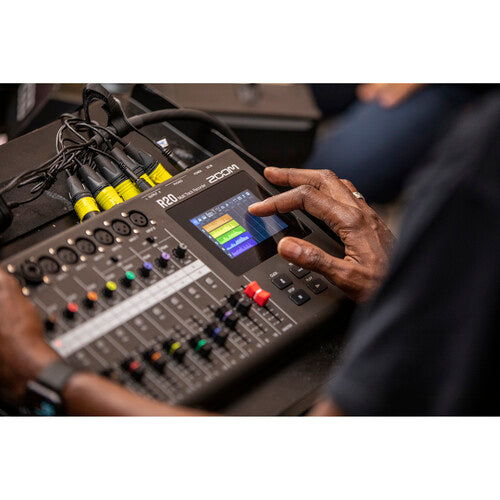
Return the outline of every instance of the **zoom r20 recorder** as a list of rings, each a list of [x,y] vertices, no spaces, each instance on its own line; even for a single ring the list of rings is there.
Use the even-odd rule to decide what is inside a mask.
[[[330,282],[312,272],[289,264],[277,254],[277,241],[286,234],[303,238],[338,256],[342,255],[341,247],[301,212],[261,218],[249,215],[247,206],[277,191],[231,150],[227,150],[198,165],[75,227],[69,229],[8,259],[4,264],[22,283],[23,291],[36,305],[45,323],[45,340],[64,358],[77,367],[100,373],[138,392],[170,403],[199,404],[224,391],[237,379],[252,372],[288,345],[309,335],[332,317],[341,294]]]

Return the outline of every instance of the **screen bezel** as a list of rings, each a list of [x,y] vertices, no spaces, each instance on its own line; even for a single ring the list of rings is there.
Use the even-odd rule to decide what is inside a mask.
[[[234,258],[231,258],[227,255],[201,231],[189,221],[201,213],[227,200],[245,190],[250,190],[258,199],[262,200],[272,195],[267,190],[246,172],[239,172],[192,197],[166,210],[167,214],[171,217],[199,243],[230,271],[237,276],[239,276],[268,259],[277,253],[277,244],[281,238],[287,236],[304,237],[311,233],[308,227],[291,214],[277,214],[287,225],[287,227]]]

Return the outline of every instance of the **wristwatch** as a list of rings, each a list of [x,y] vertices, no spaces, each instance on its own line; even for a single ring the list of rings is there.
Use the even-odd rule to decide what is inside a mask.
[[[62,392],[71,377],[79,370],[62,360],[56,360],[44,368],[35,380],[28,381],[25,396],[24,403],[20,408],[21,415],[42,416],[55,416],[64,414],[64,408]]]

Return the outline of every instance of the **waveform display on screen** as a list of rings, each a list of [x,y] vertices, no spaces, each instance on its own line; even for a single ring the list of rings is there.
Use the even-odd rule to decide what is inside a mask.
[[[191,222],[230,257],[235,258],[270,237],[286,228],[287,224],[277,216],[271,216],[262,218],[251,215],[248,211],[248,206],[260,200],[250,190],[245,190],[191,219]]]

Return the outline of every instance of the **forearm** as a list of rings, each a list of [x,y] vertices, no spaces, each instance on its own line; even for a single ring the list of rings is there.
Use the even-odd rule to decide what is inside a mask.
[[[185,407],[171,406],[136,394],[104,378],[94,374],[81,372],[75,375],[70,379],[63,393],[65,404],[66,414],[71,415],[118,416],[200,416],[209,415],[209,413]]]

